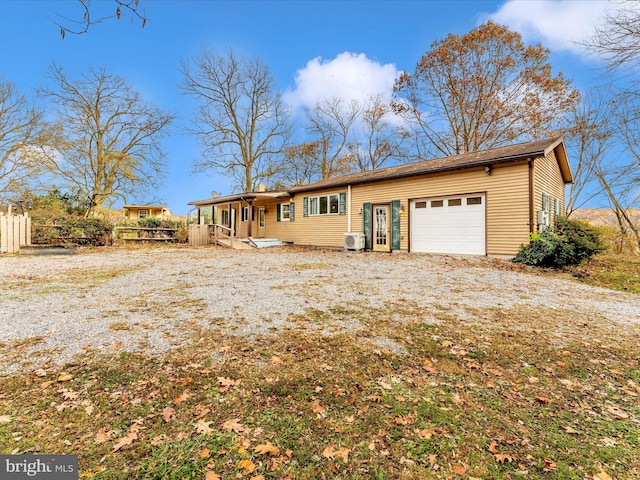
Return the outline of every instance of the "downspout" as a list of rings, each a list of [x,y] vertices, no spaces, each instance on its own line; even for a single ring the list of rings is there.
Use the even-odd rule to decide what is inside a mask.
[[[534,160],[529,158],[528,163],[528,172],[529,194],[529,229],[530,233],[535,233],[535,223],[534,200]]]
[[[348,185],[347,196],[347,212],[348,228],[348,232],[346,233],[351,233],[352,231],[352,217],[351,210],[352,212],[351,205],[351,185]]]

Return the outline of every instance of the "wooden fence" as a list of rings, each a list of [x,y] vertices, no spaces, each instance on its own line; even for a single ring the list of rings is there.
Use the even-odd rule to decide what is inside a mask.
[[[210,233],[210,229],[209,225],[203,224],[190,224],[189,227],[189,234],[188,232],[189,244],[191,246],[202,246],[211,244]]]
[[[19,252],[21,246],[31,246],[31,219],[26,213],[21,215],[12,215],[9,211],[9,214],[0,213],[0,253],[8,253]]]

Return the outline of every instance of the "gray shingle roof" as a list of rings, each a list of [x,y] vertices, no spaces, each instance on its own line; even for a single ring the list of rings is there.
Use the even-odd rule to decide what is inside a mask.
[[[332,178],[306,185],[297,186],[287,190],[292,194],[306,191],[372,182],[417,175],[449,171],[484,166],[521,159],[543,156],[550,150],[554,149],[562,144],[562,137],[555,137],[542,140],[517,144],[493,149],[406,164]],[[562,172],[566,181],[571,182],[571,172],[567,170]],[[563,145],[561,154],[566,158]]]
[[[551,150],[555,150],[563,177],[566,183],[571,183],[572,177],[562,137],[554,137],[541,140],[517,144],[476,152],[422,161],[336,177],[305,185],[296,186],[285,191],[269,192],[250,192],[209,199],[190,202],[189,205],[198,206],[209,205],[248,199],[286,198],[297,193],[359,184],[412,176],[474,168],[544,156]]]

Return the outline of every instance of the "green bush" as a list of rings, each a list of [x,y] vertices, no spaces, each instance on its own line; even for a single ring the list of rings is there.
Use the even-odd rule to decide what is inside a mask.
[[[140,227],[149,228],[158,228],[164,225],[162,219],[155,217],[147,217],[142,219],[138,220],[138,224]]]
[[[522,246],[520,250],[513,260],[515,262],[533,266],[560,268],[564,266],[579,264],[592,256],[605,250],[606,248],[598,230],[586,222],[558,217],[556,221],[555,231],[548,230],[538,234],[532,234],[530,244]]]
[[[69,216],[55,219],[53,222],[46,223],[32,222],[32,242],[38,244],[48,244],[52,245],[64,243],[72,243],[80,245],[84,245],[101,246],[109,244],[111,239],[112,226],[108,221],[98,218],[88,218],[73,216]]]

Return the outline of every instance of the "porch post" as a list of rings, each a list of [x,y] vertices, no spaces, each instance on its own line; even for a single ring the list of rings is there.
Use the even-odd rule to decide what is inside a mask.
[[[247,235],[248,237],[252,237],[252,207],[252,200],[247,200],[248,206],[248,214]]]

